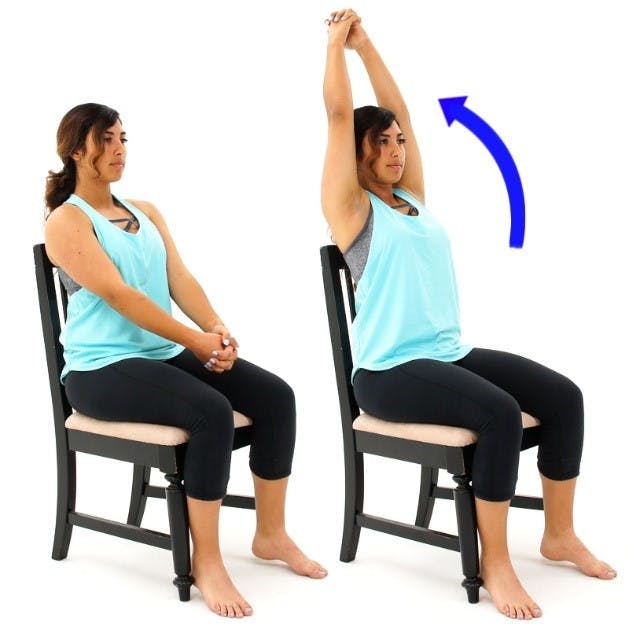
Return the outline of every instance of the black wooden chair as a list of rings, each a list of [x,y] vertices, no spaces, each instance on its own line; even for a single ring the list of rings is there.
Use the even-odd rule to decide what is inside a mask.
[[[345,472],[345,510],[340,559],[345,562],[352,561],[356,555],[361,528],[366,528],[460,552],[464,578],[463,583],[470,603],[478,603],[480,586],[478,541],[475,505],[470,483],[471,462],[477,437],[475,432],[462,428],[386,421],[361,412],[354,397],[351,381],[352,361],[349,326],[355,315],[354,287],[350,273],[338,248],[334,244],[320,248],[324,287],[340,407],[343,439]],[[421,475],[419,497],[415,523],[409,524],[363,513],[364,483],[364,453],[421,464]],[[454,535],[429,528],[435,498],[454,499],[458,534]],[[523,413],[524,432],[522,450],[537,445],[539,438],[539,421]],[[543,510],[542,498],[515,495],[510,506]],[[453,488],[438,486],[439,470],[446,470],[457,485]]]
[[[67,295],[47,255],[43,244],[35,244],[34,249],[35,269],[54,420],[57,461],[57,510],[52,559],[63,560],[68,553],[73,527],[78,526],[172,551],[175,576],[174,582],[181,601],[189,601],[192,584],[188,519],[186,502],[181,475],[188,437],[188,433],[178,428],[138,423],[101,421],[72,411],[59,377],[64,363],[59,336],[67,311]],[[76,483],[76,452],[81,452],[133,463],[133,473],[129,511],[126,524],[75,511]],[[147,498],[166,498],[170,532],[166,533],[145,529],[141,525]],[[251,443],[251,421],[235,411],[234,418],[236,427],[233,448],[238,449]],[[250,496],[226,495],[223,505],[255,509],[255,499]],[[166,487],[149,484],[151,468],[158,468],[169,483]]]

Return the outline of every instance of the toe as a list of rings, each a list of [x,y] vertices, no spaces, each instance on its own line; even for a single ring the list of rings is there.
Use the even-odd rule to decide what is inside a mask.
[[[616,577],[617,573],[615,569],[606,562],[600,561],[600,569],[599,574],[600,578],[608,579],[612,579]]]
[[[525,619],[529,619],[536,618],[541,616],[541,610],[537,604],[531,600],[525,605],[523,609],[524,609]]]
[[[328,575],[328,571],[319,564],[315,562],[312,562],[309,570],[308,571],[308,575],[312,578],[316,578],[318,579],[326,577]]]

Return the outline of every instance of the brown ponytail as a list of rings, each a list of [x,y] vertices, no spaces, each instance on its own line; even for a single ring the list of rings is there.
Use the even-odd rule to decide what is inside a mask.
[[[47,210],[47,215],[66,201],[69,196],[73,193],[76,186],[76,167],[72,154],[78,150],[84,149],[87,137],[92,129],[95,143],[98,150],[102,151],[102,132],[115,124],[119,117],[118,112],[104,105],[92,103],[87,103],[76,106],[65,114],[60,123],[57,133],[57,152],[63,163],[63,167],[59,172],[49,171],[46,181],[45,201]],[[95,155],[94,160],[99,156]]]
[[[46,179],[45,203],[49,213],[59,206],[64,203],[73,192],[76,184],[76,167],[71,157],[61,170],[57,172],[50,170]]]

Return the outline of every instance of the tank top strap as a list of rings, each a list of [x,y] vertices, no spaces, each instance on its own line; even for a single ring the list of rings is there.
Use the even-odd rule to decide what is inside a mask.
[[[104,217],[87,202],[79,196],[73,193],[66,201],[67,203],[75,205],[84,211],[92,220],[92,222],[113,223],[123,220],[133,220],[131,219],[119,219],[109,220]],[[146,216],[139,208],[129,202],[114,195],[112,195],[113,199],[133,215],[137,219],[138,225],[138,229],[140,229]]]
[[[410,193],[400,188],[394,188],[393,193],[398,197],[413,205],[417,210],[426,209],[424,205],[420,200],[416,198]]]
[[[65,202],[76,206],[83,210],[88,216],[92,217],[103,218],[92,206],[83,199],[77,195],[73,193]]]
[[[114,195],[112,195],[116,202],[117,202],[134,215],[139,218],[146,215],[137,207],[128,201],[124,199],[118,197]]]

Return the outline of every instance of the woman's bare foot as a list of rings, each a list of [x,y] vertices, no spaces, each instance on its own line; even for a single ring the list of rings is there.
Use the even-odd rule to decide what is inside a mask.
[[[549,534],[545,534],[540,545],[540,551],[543,556],[550,560],[571,562],[586,575],[608,580],[613,579],[617,576],[617,572],[608,564],[600,560],[593,555],[573,532],[559,536],[553,536]]]
[[[256,557],[267,560],[279,560],[283,561],[297,574],[317,579],[323,578],[327,576],[327,570],[318,563],[308,558],[297,546],[284,530],[284,532],[271,535],[266,535],[256,532],[252,545],[252,552]]]
[[[221,616],[241,618],[252,615],[253,611],[249,604],[236,589],[229,576],[220,556],[209,559],[206,558],[202,561],[193,556],[192,562],[193,566],[194,585],[199,589],[208,608]]]
[[[542,612],[538,605],[531,598],[521,584],[509,560],[481,561],[481,576],[483,580],[483,586],[488,592],[498,611],[511,618],[518,619],[531,619],[541,617]]]

